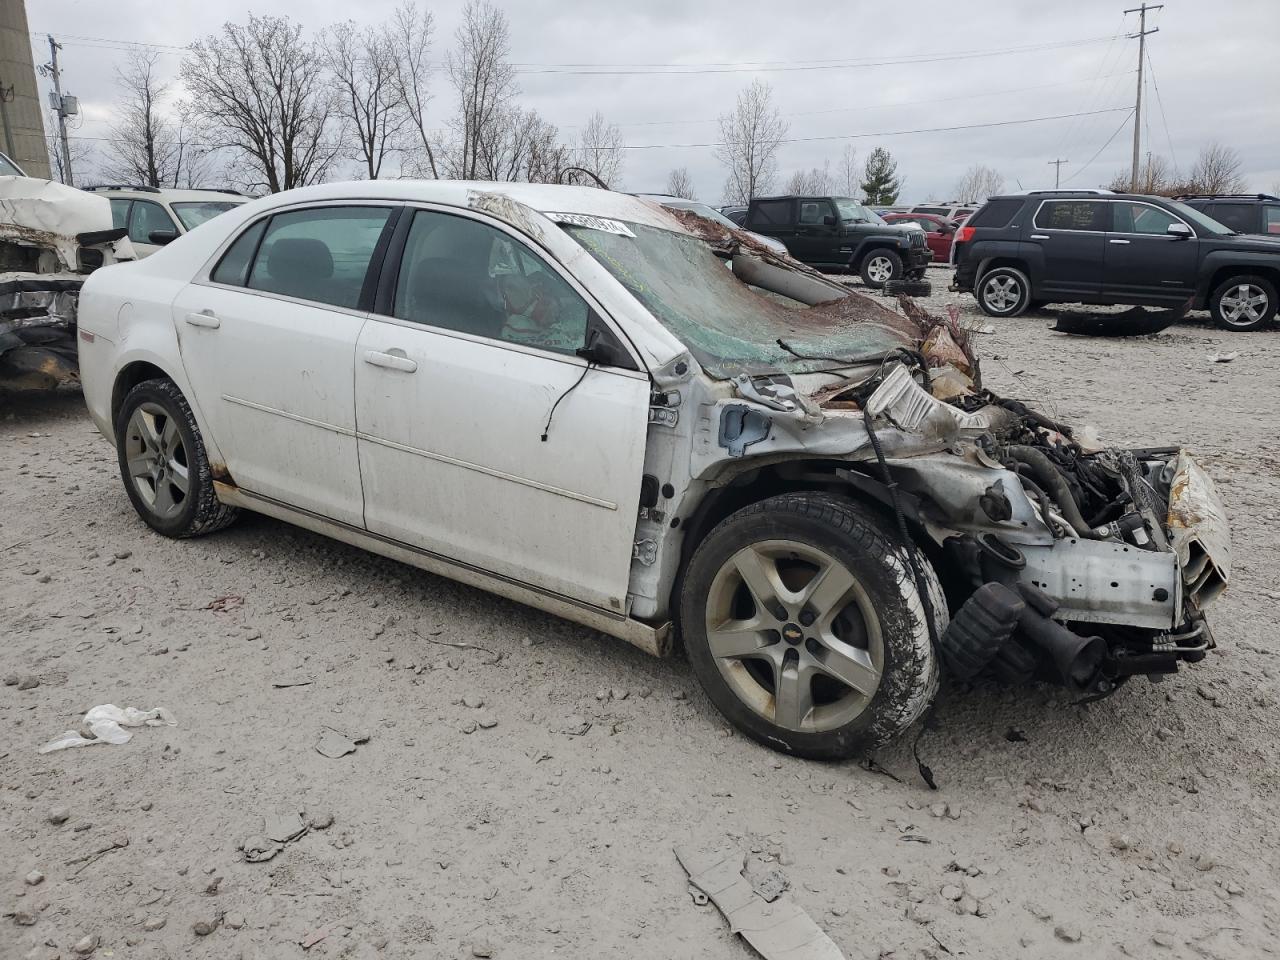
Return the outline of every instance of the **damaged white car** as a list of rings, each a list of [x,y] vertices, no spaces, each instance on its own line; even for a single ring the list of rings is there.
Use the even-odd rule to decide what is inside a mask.
[[[380,181],[294,190],[241,206],[128,270],[102,270],[87,281],[80,309],[84,395],[98,428],[116,444],[125,489],[141,517],[160,533],[180,538],[223,528],[241,508],[258,511],[589,625],[661,656],[680,642],[710,698],[743,731],[774,748],[817,759],[849,756],[891,739],[918,718],[934,695],[940,674],[1056,679],[1084,698],[1108,694],[1133,675],[1157,676],[1202,658],[1213,642],[1202,610],[1227,584],[1230,542],[1222,508],[1206,475],[1178,448],[1086,450],[1066,427],[985,391],[962,328],[907,305],[904,317],[712,222],[601,189],[515,184]]]
[[[50,181],[15,175],[0,177],[0,390],[24,391],[49,389],[76,377],[76,317],[78,293],[86,275],[101,266],[132,259],[135,255],[123,229],[113,229],[110,205],[105,199]]]

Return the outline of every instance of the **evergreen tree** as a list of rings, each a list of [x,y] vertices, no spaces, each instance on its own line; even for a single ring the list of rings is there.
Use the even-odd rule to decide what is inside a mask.
[[[888,151],[881,147],[876,147],[869,155],[864,167],[863,181],[861,185],[866,203],[874,205],[890,205],[896,203],[902,186],[902,179],[896,176],[897,164]]]

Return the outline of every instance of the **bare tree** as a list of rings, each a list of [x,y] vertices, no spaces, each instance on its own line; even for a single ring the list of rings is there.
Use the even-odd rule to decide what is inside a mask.
[[[806,171],[802,170],[794,172],[784,186],[784,192],[791,194],[824,196],[832,193],[832,178],[830,172],[830,164],[828,160],[824,160],[823,168],[814,167]]]
[[[459,101],[459,111],[452,123],[456,139],[450,151],[449,174],[464,179],[496,178],[484,176],[486,167],[494,169],[498,164],[496,145],[504,140],[503,121],[512,119],[508,105],[518,92],[514,69],[507,60],[510,48],[508,23],[505,14],[486,0],[469,0],[463,12],[463,22],[454,35],[458,47],[448,56],[448,72]]]
[[[225,23],[221,32],[193,43],[180,75],[191,96],[194,117],[207,125],[213,146],[231,149],[230,174],[240,184],[273,192],[323,181],[340,154],[343,140],[330,86],[325,80],[323,59],[315,43],[302,37],[302,28],[284,17],[250,15],[247,24]]]
[[[1195,192],[1206,193],[1227,193],[1242,192],[1246,186],[1244,178],[1240,174],[1242,163],[1240,155],[1234,148],[1215,142],[1211,142],[1202,148],[1189,177]]]
[[[1132,170],[1120,171],[1107,186],[1112,191],[1124,193],[1134,192],[1147,195],[1176,195],[1182,191],[1183,184],[1177,183],[1168,162],[1161,156],[1148,152],[1139,172],[1139,177],[1135,188],[1132,178]]]
[[[957,182],[953,190],[955,199],[964,203],[975,203],[986,200],[989,196],[999,193],[1003,188],[1006,178],[995,169],[978,163],[970,167]]]
[[[123,89],[123,96],[116,106],[117,121],[111,127],[111,137],[107,142],[103,176],[114,182],[158,187],[176,186],[181,158],[181,149],[174,134],[174,124],[161,110],[161,103],[169,92],[170,85],[160,80],[157,73],[158,53],[151,51],[134,51],[124,67],[116,69],[117,84]]]
[[[408,2],[396,10],[392,20],[384,29],[392,60],[394,81],[402,109],[407,121],[403,129],[401,148],[406,152],[401,167],[402,173],[439,178],[440,172],[437,160],[440,144],[428,127],[426,118],[428,105],[431,99],[429,80],[431,69],[429,54],[434,26],[432,14],[426,10],[419,11],[415,3]]]
[[[758,79],[739,94],[734,112],[719,116],[721,142],[716,149],[716,156],[728,169],[724,190],[725,200],[731,203],[746,203],[754,196],[771,188],[776,174],[778,149],[789,127],[774,104],[770,84]]]
[[[370,27],[359,30],[350,22],[335,25],[329,29],[324,48],[335,91],[335,109],[355,133],[356,157],[362,162],[367,179],[378,179],[390,148],[395,145],[398,134],[409,118],[403,110],[393,45],[387,31]]]
[[[580,134],[579,165],[596,176],[609,187],[616,186],[621,177],[624,155],[620,130],[616,125],[608,123],[601,112],[595,111]]]
[[[668,176],[666,187],[667,195],[696,201],[696,193],[690,173],[686,167],[680,167],[671,170]]]
[[[842,150],[837,170],[835,188],[844,196],[852,198],[858,196],[860,189],[862,169],[856,162],[857,154],[856,149],[852,143],[847,143]]]
[[[60,139],[55,133],[45,137],[52,178],[64,184],[68,182],[68,173]],[[69,140],[69,148],[72,172],[78,171],[81,177],[93,158],[93,151],[88,142],[72,136]]]

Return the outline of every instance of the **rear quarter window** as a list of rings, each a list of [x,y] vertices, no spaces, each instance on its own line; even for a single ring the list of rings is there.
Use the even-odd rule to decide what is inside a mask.
[[[750,219],[752,223],[760,226],[783,225],[789,225],[792,221],[792,200],[763,200],[757,202],[751,210]]]
[[[1010,198],[990,201],[969,218],[966,225],[974,227],[985,227],[1002,228],[1008,226],[1025,203],[1021,198]]]
[[[1256,231],[1256,218],[1257,208],[1255,204],[1227,203],[1210,203],[1201,208],[1203,213],[1234,231],[1242,233],[1252,233]]]

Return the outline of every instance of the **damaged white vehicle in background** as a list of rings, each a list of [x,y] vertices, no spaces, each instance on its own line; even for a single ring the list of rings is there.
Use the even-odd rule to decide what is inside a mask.
[[[86,274],[105,265],[135,258],[125,230],[113,228],[109,201],[52,181],[10,175],[0,177],[0,390],[47,390],[76,377],[77,298]]]
[[[1039,413],[985,391],[964,329],[903,302],[904,317],[714,222],[604,190],[543,185],[378,181],[290,190],[240,207],[128,270],[105,270],[88,279],[80,304],[84,395],[95,424],[116,446],[125,489],[142,519],[162,533],[179,538],[223,528],[241,508],[258,511],[553,612],[664,655],[680,642],[707,694],[732,722],[765,745],[812,758],[848,757],[900,734],[929,704],[941,674],[1056,679],[1084,698],[1108,695],[1133,675],[1159,676],[1203,657],[1213,641],[1202,611],[1227,584],[1230,545],[1223,510],[1206,475],[1178,448],[1088,450]]]

